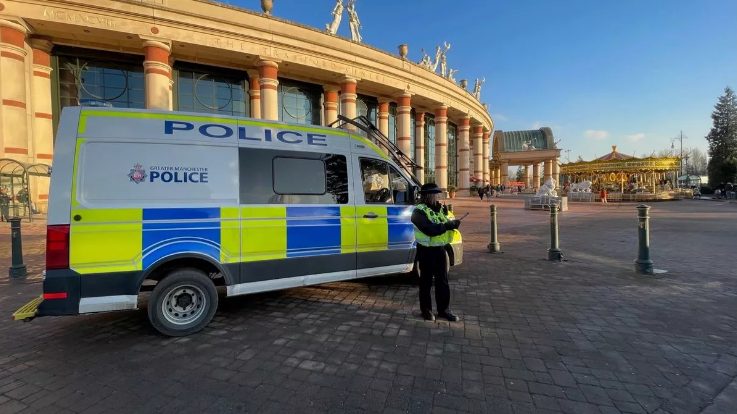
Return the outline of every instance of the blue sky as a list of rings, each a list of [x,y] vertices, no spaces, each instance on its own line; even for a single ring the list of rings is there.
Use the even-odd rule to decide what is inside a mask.
[[[483,77],[487,80],[482,89],[482,101],[487,102],[494,117],[496,130],[517,130],[550,126],[563,149],[570,149],[571,161],[580,155],[587,159],[603,155],[617,144],[619,151],[639,155],[670,147],[670,140],[682,131],[688,137],[683,146],[706,148],[705,136],[711,126],[710,113],[726,85],[737,88],[737,2],[730,0],[469,0],[451,2],[446,0],[358,0],[356,8],[363,25],[363,42],[396,54],[398,44],[409,44],[409,59],[420,61],[420,48],[430,50],[446,41],[453,45],[447,55],[450,67],[460,69],[456,79]],[[335,0],[275,0],[273,15],[320,28],[330,21]],[[224,2],[250,9],[259,9],[259,0],[232,0]],[[340,35],[349,36],[347,13],[339,30]]]

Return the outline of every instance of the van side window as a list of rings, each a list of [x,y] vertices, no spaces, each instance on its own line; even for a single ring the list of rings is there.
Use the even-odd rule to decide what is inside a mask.
[[[326,165],[322,160],[317,159],[274,157],[272,162],[273,170],[273,185],[274,193],[278,195],[316,195],[323,196],[326,192]]]
[[[390,166],[390,184],[392,192],[392,196],[395,204],[411,204],[410,192],[410,186],[409,181],[402,176],[394,167]]]
[[[392,166],[386,162],[374,159],[361,159],[361,174],[365,203],[398,204],[406,204],[410,201],[409,194],[409,182]]]
[[[347,204],[349,200],[347,159],[344,155],[244,148],[239,148],[240,204]]]

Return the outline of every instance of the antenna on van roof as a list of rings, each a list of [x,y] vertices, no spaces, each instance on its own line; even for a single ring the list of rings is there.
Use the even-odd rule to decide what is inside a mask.
[[[382,147],[387,150],[393,161],[401,167],[420,185],[419,181],[415,176],[413,170],[420,170],[424,168],[413,161],[411,157],[404,153],[381,132],[367,117],[362,115],[352,119],[348,118],[343,115],[338,115],[338,119],[329,125],[331,127],[336,124],[340,124],[336,127],[342,129],[346,129],[347,123],[354,126],[365,133],[377,146]]]

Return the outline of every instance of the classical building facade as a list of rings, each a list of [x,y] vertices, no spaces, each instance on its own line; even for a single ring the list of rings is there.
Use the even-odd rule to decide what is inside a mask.
[[[494,124],[484,105],[473,94],[452,81],[402,57],[276,17],[204,0],[97,0],[91,3],[65,0],[0,0],[0,158],[11,158],[25,164],[50,163],[53,157],[53,134],[63,107],[85,104],[223,114],[317,125],[330,125],[340,113],[348,117],[365,114],[404,152],[424,168],[417,174],[421,180],[437,182],[441,187],[456,186],[461,194],[468,193],[472,177],[489,180],[489,137]],[[47,198],[48,184],[40,181],[32,189],[32,198],[42,203]]]
[[[560,156],[561,150],[557,146],[551,129],[546,126],[537,130],[513,131],[504,131],[498,130],[494,132],[492,147],[492,158],[489,162],[492,184],[497,185],[509,183],[508,170],[510,166],[524,166],[524,180],[526,188],[537,189],[543,183],[552,178],[560,186]]]

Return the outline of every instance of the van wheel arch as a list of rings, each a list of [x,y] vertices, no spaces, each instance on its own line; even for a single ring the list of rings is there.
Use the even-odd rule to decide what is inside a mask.
[[[235,284],[231,274],[223,267],[221,263],[217,262],[208,256],[199,254],[177,254],[162,259],[155,263],[146,270],[138,281],[138,287],[139,291],[148,290],[143,288],[152,287],[143,285],[147,281],[152,281],[159,282],[176,270],[189,268],[201,271],[208,275],[217,286]]]

